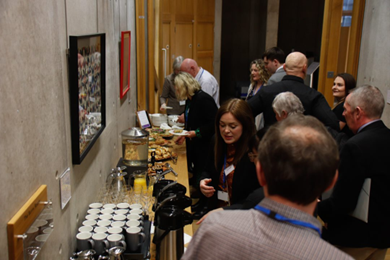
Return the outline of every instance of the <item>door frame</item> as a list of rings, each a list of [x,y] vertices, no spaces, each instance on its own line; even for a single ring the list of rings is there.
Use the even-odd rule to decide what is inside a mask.
[[[339,40],[341,28],[341,24],[343,0],[325,0],[321,47],[319,78],[318,91],[324,95],[330,106],[333,106],[333,96],[331,86],[333,85],[334,77],[337,73],[338,69],[339,45]],[[354,0],[350,33],[350,40],[348,46],[349,49],[347,57],[347,72],[357,78],[358,65],[359,62],[361,39],[365,5],[365,0]],[[333,72],[333,76],[327,74]]]

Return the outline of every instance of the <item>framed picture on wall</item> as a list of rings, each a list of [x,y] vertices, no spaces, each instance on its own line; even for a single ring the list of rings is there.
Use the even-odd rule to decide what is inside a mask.
[[[71,131],[72,157],[73,164],[80,164],[86,156],[106,126],[105,86],[105,69],[106,55],[105,51],[106,45],[105,34],[92,34],[94,35],[69,36],[70,47],[69,56],[69,90]]]
[[[129,90],[130,88],[130,71],[131,39],[131,32],[129,31],[125,31],[121,32],[121,52],[120,59],[121,59],[120,66],[120,98],[122,99]]]

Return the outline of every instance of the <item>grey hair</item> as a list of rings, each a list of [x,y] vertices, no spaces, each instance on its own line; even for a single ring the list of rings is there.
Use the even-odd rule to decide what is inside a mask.
[[[356,88],[351,91],[351,95],[348,99],[348,103],[351,107],[352,111],[359,107],[363,110],[368,118],[373,119],[377,119],[381,118],[384,109],[385,101],[383,95],[380,90],[376,87],[371,85],[363,85]]]
[[[283,111],[287,112],[288,115],[295,114],[302,114],[304,113],[304,109],[302,104],[300,100],[296,95],[291,92],[282,92],[277,95],[273,101],[272,106],[275,112],[276,113],[280,116],[282,116]]]
[[[182,56],[177,56],[174,61],[172,66],[173,68],[173,70],[180,70],[181,65],[184,59]]]

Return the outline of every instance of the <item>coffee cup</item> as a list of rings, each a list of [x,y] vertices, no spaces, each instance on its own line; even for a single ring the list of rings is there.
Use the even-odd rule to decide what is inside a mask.
[[[126,222],[126,226],[129,227],[140,227],[142,232],[144,230],[142,226],[142,222],[137,220],[130,220]]]
[[[127,203],[119,203],[118,205],[117,203],[117,208],[120,209],[129,209],[130,207],[131,206]]]
[[[93,209],[90,209],[86,212],[89,214],[93,214],[97,215],[100,214],[100,209],[95,209],[97,208]]]
[[[128,215],[127,216],[127,220],[134,220],[143,221],[143,216],[136,214],[130,214]]]
[[[121,227],[111,227],[113,228],[109,228],[107,232],[110,234],[121,234],[123,230]]]
[[[131,204],[130,207],[131,210],[136,209],[142,209],[142,205],[140,204]]]
[[[89,250],[87,249],[92,249],[94,246],[94,242],[92,239],[92,234],[89,232],[81,232],[76,235],[77,243],[77,249],[80,251]]]
[[[119,234],[112,234],[108,236],[107,239],[109,242],[109,247],[111,248],[116,246],[120,246],[126,249],[126,243],[123,239],[123,235]]]
[[[103,207],[105,209],[111,209],[115,210],[116,209],[116,205],[114,204],[104,204]]]
[[[81,223],[85,226],[96,226],[97,225],[97,221],[95,220],[86,220]]]
[[[97,222],[98,227],[99,226],[106,227],[110,226],[111,222],[110,220],[101,220]]]
[[[125,221],[126,220],[126,216],[124,215],[114,215],[113,218],[114,221]]]
[[[130,227],[126,229],[126,240],[129,246],[130,253],[131,252],[136,252],[145,239],[145,234],[142,232],[140,227]]]
[[[103,233],[95,233],[92,237],[93,242],[94,240],[94,245],[93,249],[95,250],[97,255],[100,255],[104,253],[106,249],[110,248],[109,247],[109,243],[107,239],[107,234]]]
[[[108,228],[107,227],[99,226],[97,227],[95,227],[94,232],[97,233],[107,233]]]
[[[117,215],[125,215],[130,211],[127,209],[118,209],[120,210],[115,210],[114,214]]]
[[[99,215],[99,219],[102,220],[111,220],[112,219],[112,215],[110,214],[101,214],[103,215]]]
[[[106,208],[99,211],[101,212],[99,213],[104,214],[113,214],[114,210],[111,208]]]
[[[90,215],[92,214],[87,214],[85,217],[86,220],[95,220],[99,219],[99,215],[94,214]]]
[[[89,206],[90,209],[98,209],[102,208],[103,205],[100,203],[91,203]]]
[[[143,210],[141,209],[132,209],[131,211],[130,209],[130,214],[135,214],[142,215],[143,214]]]
[[[121,227],[121,228],[125,226],[125,221],[114,221],[111,223],[111,227]]]
[[[78,231],[81,233],[82,232],[92,232],[93,228],[92,226],[83,226],[79,227]]]

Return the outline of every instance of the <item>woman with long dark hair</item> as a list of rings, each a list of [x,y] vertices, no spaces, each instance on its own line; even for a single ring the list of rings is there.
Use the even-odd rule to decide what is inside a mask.
[[[332,89],[334,100],[334,106],[333,111],[339,120],[340,122],[340,130],[346,134],[350,137],[354,135],[346,124],[346,120],[342,114],[344,109],[343,107],[345,100],[346,97],[352,89],[356,87],[356,81],[354,77],[350,74],[346,73],[339,73],[335,78],[334,83]]]
[[[249,149],[252,138],[256,135],[256,130],[253,117],[249,105],[245,101],[238,99],[231,99],[224,103],[217,112],[215,123],[215,136],[214,153],[205,170],[201,173],[200,190],[205,197],[209,198],[207,210],[202,211],[206,214],[208,210],[233,204],[238,203],[246,198],[251,192],[260,187],[256,174],[255,164],[251,160],[248,154],[253,151]],[[204,214],[199,214],[200,217]]]

